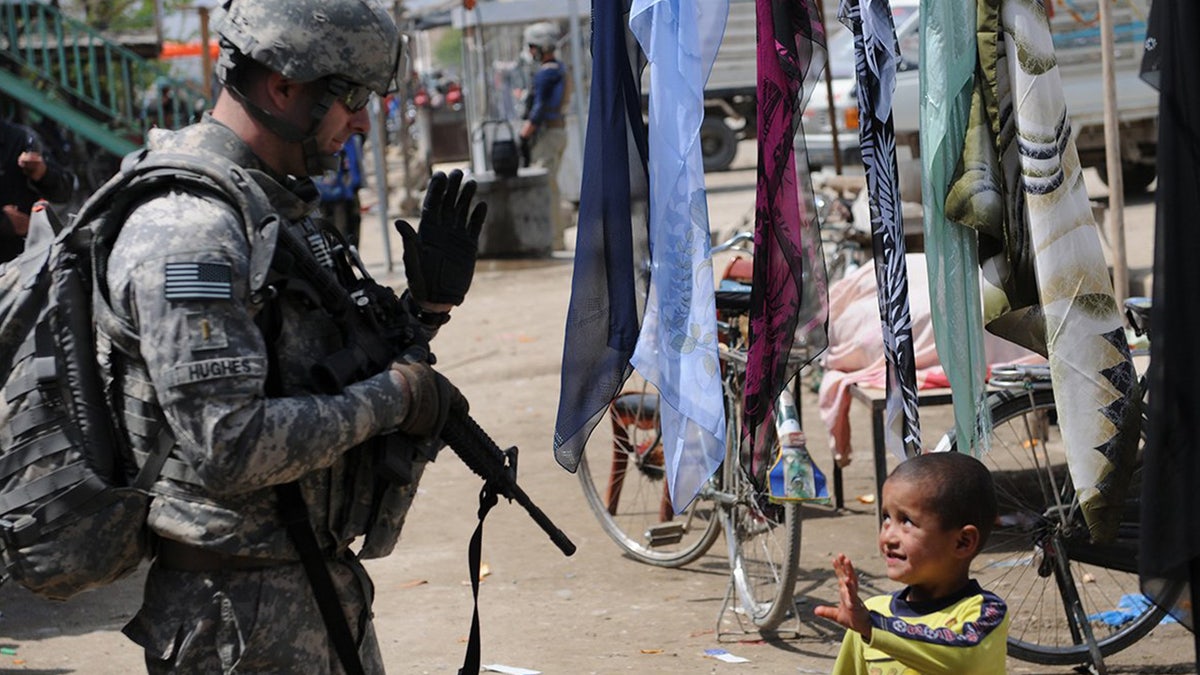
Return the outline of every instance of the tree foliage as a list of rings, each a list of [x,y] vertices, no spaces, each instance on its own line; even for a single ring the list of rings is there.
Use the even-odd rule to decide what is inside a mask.
[[[453,70],[461,70],[462,62],[462,31],[457,29],[445,29],[434,46],[434,62],[438,64],[443,68]]]
[[[155,14],[156,0],[60,0],[59,6],[65,13],[76,16],[97,30],[117,32],[151,30],[155,28]],[[188,0],[161,0],[164,13],[180,10],[188,7],[193,3]]]

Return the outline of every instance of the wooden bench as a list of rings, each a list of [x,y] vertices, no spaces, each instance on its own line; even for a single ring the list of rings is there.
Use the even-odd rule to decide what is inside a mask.
[[[883,483],[887,476],[887,452],[885,440],[886,391],[881,389],[861,387],[855,383],[848,387],[852,400],[860,402],[870,409],[872,428],[873,459],[875,474],[877,512],[882,493]],[[952,397],[950,388],[918,389],[918,407],[945,405],[952,404]],[[842,467],[835,465],[833,475],[834,504],[837,509],[842,509],[844,504]]]

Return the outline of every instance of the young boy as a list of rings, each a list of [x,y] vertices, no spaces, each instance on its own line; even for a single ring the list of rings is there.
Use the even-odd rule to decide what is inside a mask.
[[[952,452],[919,455],[901,463],[884,482],[882,500],[883,519],[878,540],[889,578],[907,585],[895,594],[860,600],[858,577],[850,560],[842,553],[832,561],[840,586],[840,605],[816,607],[816,615],[835,621],[848,629],[832,673],[839,675],[981,674],[1004,673],[1009,618],[1004,600],[983,589],[969,575],[970,563],[985,544],[997,514],[996,498],[990,473],[982,463],[968,455]]]

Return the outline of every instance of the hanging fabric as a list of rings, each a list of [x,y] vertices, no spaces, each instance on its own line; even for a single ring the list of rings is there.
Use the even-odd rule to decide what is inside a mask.
[[[975,3],[958,0],[924,0],[920,9],[920,90],[938,95],[921,97],[921,121],[922,195],[926,253],[933,325],[939,358],[952,388],[956,432],[960,448],[971,448],[976,455],[986,452],[991,426],[987,404],[986,361],[979,287],[978,251],[975,232],[945,216],[945,199],[961,158],[975,76],[976,46],[976,12]]]
[[[713,0],[702,5],[690,0],[634,0],[629,23],[650,63],[649,138],[651,284],[642,329],[632,360],[634,367],[659,390],[663,405],[660,413],[668,483],[674,509],[681,512],[722,462],[725,444],[725,421],[716,332],[715,295],[710,248],[710,236],[699,129],[703,116],[704,84],[712,67],[728,14],[728,0]]]
[[[774,400],[799,369],[827,347],[828,299],[826,273],[805,148],[801,128],[801,114],[826,63],[825,29],[815,0],[757,0],[757,112],[758,174],[748,356],[744,392],[744,434],[752,444],[750,474],[761,482],[772,458],[766,439],[772,437]]]
[[[1103,542],[1115,537],[1137,445],[1141,420],[1137,379],[1086,190],[1063,95],[1061,78],[1042,0],[978,0],[978,71],[960,175],[946,200],[947,216],[977,229],[984,280],[984,315],[989,331],[1049,357],[1056,407],[1071,476],[1093,539]]]
[[[1200,455],[1196,441],[1200,434],[1200,390],[1196,385],[1200,370],[1200,355],[1191,339],[1198,331],[1200,272],[1194,253],[1200,248],[1194,214],[1200,213],[1200,92],[1195,75],[1200,67],[1200,48],[1193,29],[1200,24],[1200,7],[1192,0],[1155,0],[1151,10],[1143,77],[1160,89],[1158,167],[1153,302],[1150,324],[1150,345],[1148,430],[1142,477],[1140,547],[1138,563],[1143,592],[1153,598],[1180,582],[1186,582],[1179,607],[1165,607],[1194,632],[1195,591],[1200,589],[1200,493]]]
[[[639,334],[639,302],[643,304],[649,283],[647,141],[641,110],[640,77],[644,62],[636,46],[627,41],[628,2],[595,0],[592,12],[592,80],[582,179],[586,189],[581,191],[572,286],[565,331],[560,394],[554,438],[555,459],[566,469],[575,472],[590,433],[632,370],[629,364]]]
[[[899,50],[890,7],[885,0],[841,0],[839,18],[853,33],[855,45],[861,155],[866,172],[876,277],[887,378],[884,436],[886,447],[901,459],[921,453],[916,375],[901,206],[892,105]]]

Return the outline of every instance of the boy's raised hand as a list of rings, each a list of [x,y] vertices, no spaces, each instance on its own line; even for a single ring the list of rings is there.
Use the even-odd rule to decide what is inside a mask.
[[[870,614],[859,596],[859,579],[851,561],[845,554],[840,554],[833,559],[833,566],[839,582],[839,606],[824,605],[816,607],[815,612],[817,616],[834,621],[846,628],[860,633],[865,640],[870,640],[871,632]]]

